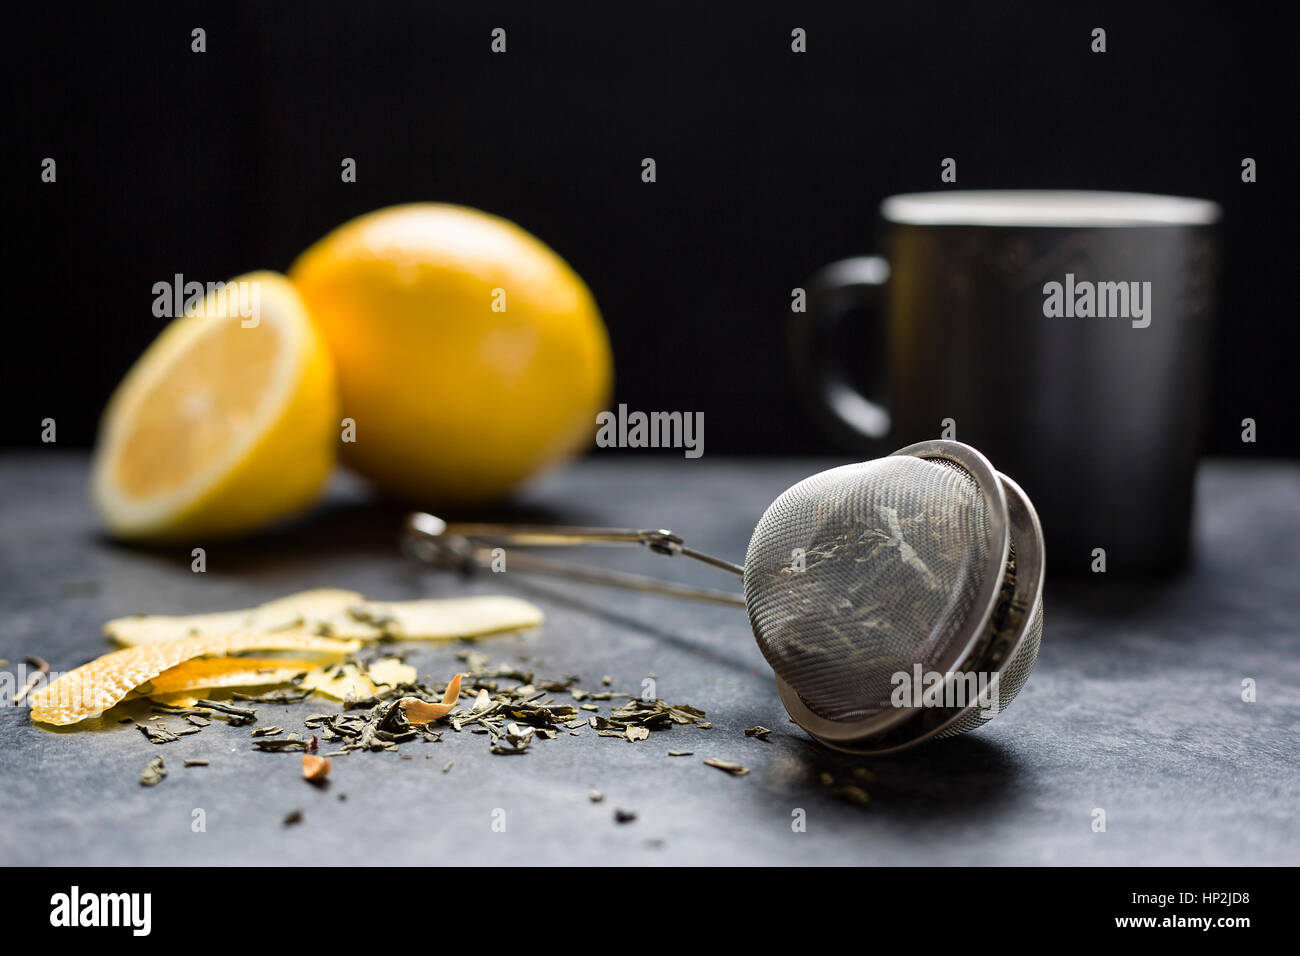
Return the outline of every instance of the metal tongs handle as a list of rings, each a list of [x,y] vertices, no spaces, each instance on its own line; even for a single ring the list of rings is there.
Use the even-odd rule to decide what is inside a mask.
[[[665,556],[682,555],[743,577],[743,567],[684,546],[681,536],[664,529],[652,530],[469,523],[447,523],[432,514],[418,512],[407,515],[404,538],[410,552],[421,560],[444,567],[453,567],[469,572],[493,565],[493,545],[548,546],[571,546],[597,544],[638,544]],[[508,557],[513,569],[598,584],[744,607],[744,597],[739,594],[675,583],[652,577],[562,562],[519,551]]]

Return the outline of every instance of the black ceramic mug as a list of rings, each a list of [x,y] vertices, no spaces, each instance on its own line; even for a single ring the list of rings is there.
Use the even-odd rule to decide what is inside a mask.
[[[950,192],[894,196],[881,205],[887,231],[887,258],[865,257],[839,261],[818,272],[807,285],[806,311],[793,313],[792,353],[803,384],[820,418],[850,452],[865,456],[930,438],[954,438],[977,447],[1027,491],[1042,517],[1048,558],[1055,568],[1136,572],[1165,570],[1180,564],[1188,553],[1193,485],[1213,312],[1218,206],[1210,201],[1142,194],[1057,191]],[[871,342],[846,347],[845,325],[868,330]]]

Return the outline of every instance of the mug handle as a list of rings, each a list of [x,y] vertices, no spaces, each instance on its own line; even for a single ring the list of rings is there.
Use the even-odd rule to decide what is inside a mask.
[[[883,288],[890,275],[889,263],[877,255],[844,259],[825,266],[809,280],[807,290],[807,312],[793,314],[791,329],[791,349],[796,371],[820,411],[837,431],[846,432],[851,441],[884,439],[890,429],[890,415],[885,407],[868,399],[852,385],[834,348],[833,333],[852,309],[867,305],[879,316]]]

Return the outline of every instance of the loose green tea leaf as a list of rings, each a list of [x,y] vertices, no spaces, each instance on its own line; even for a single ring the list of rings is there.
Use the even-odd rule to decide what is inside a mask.
[[[161,724],[151,726],[137,722],[135,726],[152,744],[163,744],[178,741],[180,737]]]
[[[765,741],[773,732],[771,729],[756,724],[756,726],[745,729],[744,733],[746,737],[754,737]]]
[[[703,761],[704,764],[715,768],[734,776],[742,776],[746,775],[750,772],[748,768],[736,763],[715,758],[710,758]]]
[[[495,742],[490,749],[493,754],[503,755],[522,754],[534,740],[534,729],[530,727],[520,728],[517,723],[512,722],[506,725],[504,735]]]
[[[864,788],[855,784],[838,784],[833,775],[827,772],[822,772],[819,776],[820,783],[826,787],[832,796],[849,803],[861,806],[868,804],[870,800],[870,796]],[[864,768],[855,768],[852,773],[853,778],[860,783],[874,782],[875,776]]]
[[[861,788],[855,785],[844,785],[831,788],[830,792],[834,796],[847,802],[857,805],[866,805],[870,800],[869,794]]]
[[[250,709],[236,707],[226,703],[205,699],[201,699],[197,701],[198,706],[224,716],[233,727],[253,722],[256,718],[256,712]]]
[[[294,751],[311,752],[316,750],[316,739],[314,735],[310,740],[301,738],[296,734],[292,734],[286,737],[274,738],[264,738],[255,740],[253,744],[254,749],[265,752],[277,753]]]
[[[259,694],[251,694],[236,692],[232,693],[233,699],[244,702],[253,702],[277,705],[288,705],[298,703],[307,698],[312,693],[311,689],[302,690],[278,689]]]
[[[428,730],[426,720],[444,719],[453,731],[488,737],[489,752],[498,755],[521,755],[538,739],[552,741],[565,728],[573,737],[585,722],[601,735],[635,742],[647,739],[652,731],[668,729],[675,725],[699,724],[706,712],[686,704],[670,705],[662,700],[646,700],[608,691],[592,694],[574,688],[578,677],[570,674],[560,679],[539,679],[530,671],[506,665],[495,666],[479,651],[463,651],[456,656],[465,663],[465,673],[442,686],[404,684],[383,688],[370,699],[345,704],[345,714],[314,713],[305,719],[306,726],[320,733],[324,740],[338,743],[342,750],[397,751],[399,745],[416,739],[436,743],[441,735]],[[584,721],[582,711],[599,711],[597,703],[559,704],[550,694],[569,692],[575,700],[627,697],[627,701],[613,708],[608,717],[592,714]]]
[[[167,775],[163,756],[158,756],[149,761],[140,777],[140,785],[151,787],[161,782]]]

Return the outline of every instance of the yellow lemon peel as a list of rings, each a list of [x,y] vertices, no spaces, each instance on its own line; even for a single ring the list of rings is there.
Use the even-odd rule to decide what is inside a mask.
[[[126,646],[238,631],[300,631],[341,638],[376,640],[385,637],[404,640],[454,640],[538,626],[545,620],[539,607],[521,599],[503,595],[482,595],[459,598],[400,601],[369,601],[357,592],[338,589],[315,589],[286,596],[253,608],[188,616],[142,615],[112,619],[103,626],[105,635]]]
[[[104,624],[104,635],[126,646],[198,636],[226,634],[238,631],[261,632],[292,630],[342,638],[377,639],[382,633],[372,625],[360,622],[347,612],[349,607],[364,603],[365,599],[359,592],[337,589],[312,589],[288,595],[252,608],[186,616],[158,615],[138,615],[113,619]]]
[[[375,685],[392,687],[406,683],[415,683],[418,678],[418,673],[415,667],[404,663],[399,658],[385,658],[372,662],[367,667],[367,676]]]
[[[359,647],[359,643],[291,632],[272,633],[241,633],[216,636],[200,636],[127,648],[107,654],[62,676],[29,696],[32,721],[58,725],[70,725],[103,713],[122,700],[134,689],[153,680],[166,671],[186,661],[202,656],[230,654],[251,650],[294,650],[338,654],[350,653]]]
[[[298,675],[316,669],[320,662],[306,659],[223,657],[189,660],[166,671],[150,681],[147,687],[137,688],[137,692],[152,697],[182,693],[200,689],[256,686],[285,683]]]
[[[433,704],[414,697],[404,697],[399,699],[397,703],[405,712],[408,722],[414,725],[424,725],[444,717],[454,709],[459,698],[461,681],[469,674],[456,674],[446,689],[441,703]]]
[[[299,686],[339,701],[368,699],[376,694],[378,689],[365,673],[354,663],[347,662],[339,664],[331,664],[315,668],[304,676]]]
[[[545,620],[540,608],[522,599],[498,595],[481,595],[461,598],[416,600],[395,602],[366,601],[355,613],[363,614],[366,620],[382,630],[390,638],[406,640],[452,640],[538,626]]]

